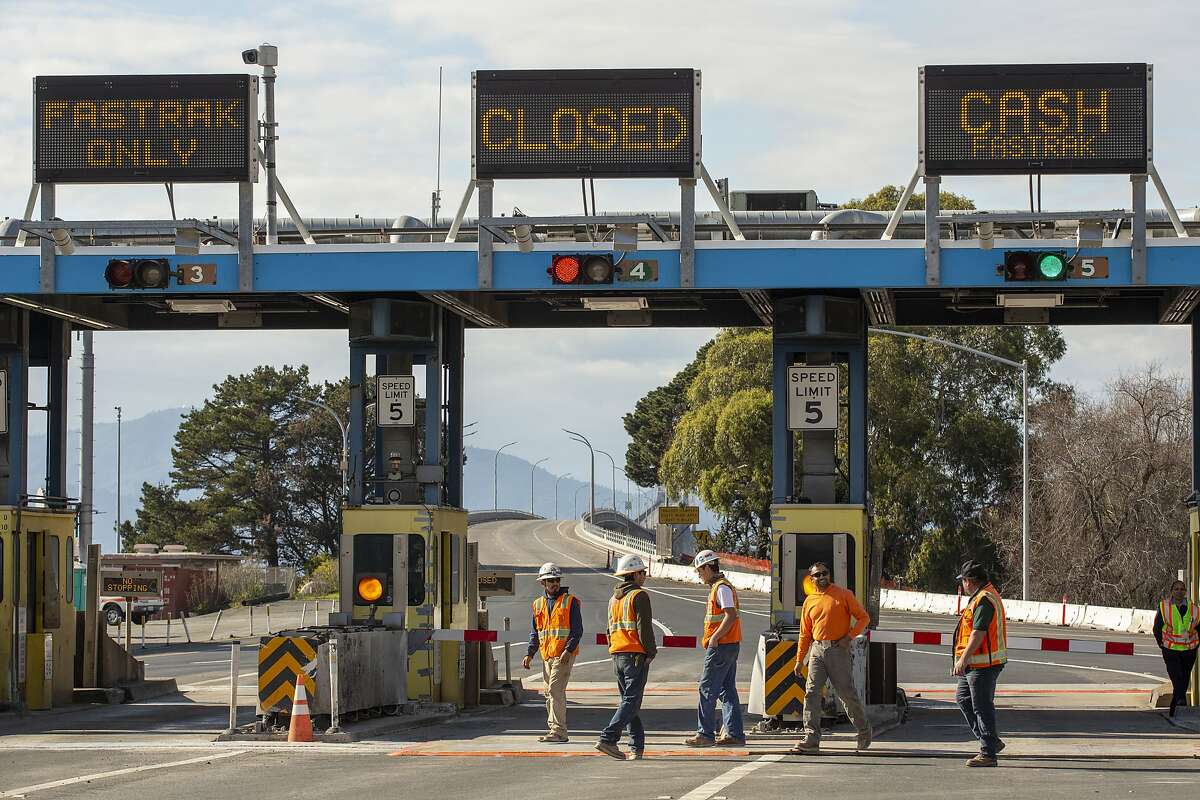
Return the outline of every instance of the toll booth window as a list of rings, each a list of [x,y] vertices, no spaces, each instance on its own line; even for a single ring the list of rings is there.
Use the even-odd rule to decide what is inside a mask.
[[[46,539],[46,549],[44,553],[44,596],[43,623],[46,628],[57,628],[60,623],[58,612],[61,582],[61,541],[59,536],[49,535]]]
[[[391,605],[391,600],[393,577],[393,556],[392,551],[394,539],[393,534],[359,534],[353,538],[354,545],[353,564],[354,579],[356,585],[361,577],[369,575],[381,576],[385,594],[378,600],[377,605]],[[356,590],[354,604],[358,606],[367,606],[372,604],[359,596]]]
[[[806,594],[803,587],[804,577],[813,563],[824,562],[832,567],[834,580],[851,591],[856,591],[856,543],[852,536],[845,534],[818,534],[796,536],[796,565],[797,579],[795,583],[795,592],[794,605],[799,606],[803,604]],[[837,556],[837,545],[845,542],[845,573],[843,578],[839,564],[840,560]]]
[[[69,605],[74,603],[74,589],[75,579],[73,558],[74,552],[74,545],[72,537],[68,537],[66,541],[66,546],[64,554],[64,573],[67,577],[66,584],[66,601]]]
[[[424,537],[418,534],[408,534],[408,541],[408,606],[420,606],[424,604],[425,598],[425,592],[426,550]]]
[[[462,581],[463,571],[461,566],[462,562],[462,538],[453,534],[450,536],[451,542],[451,570],[452,602],[456,604],[461,602],[462,594]]]

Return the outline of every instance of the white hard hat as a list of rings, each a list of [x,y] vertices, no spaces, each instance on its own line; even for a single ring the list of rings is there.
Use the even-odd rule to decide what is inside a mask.
[[[538,573],[537,580],[540,581],[547,578],[557,578],[561,579],[562,575],[561,569],[555,564],[551,562],[547,562],[542,565]]]
[[[693,567],[699,567],[708,564],[708,563],[718,561],[718,554],[710,549],[705,549],[696,554],[693,560]]]
[[[620,576],[635,573],[641,571],[646,571],[647,568],[641,556],[634,554],[626,554],[619,559],[614,574]]]

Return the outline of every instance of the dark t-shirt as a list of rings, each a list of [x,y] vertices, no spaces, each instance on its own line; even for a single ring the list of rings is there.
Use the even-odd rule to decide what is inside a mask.
[[[978,631],[986,631],[988,628],[995,614],[995,609],[993,604],[988,598],[976,605],[972,620],[972,629]]]

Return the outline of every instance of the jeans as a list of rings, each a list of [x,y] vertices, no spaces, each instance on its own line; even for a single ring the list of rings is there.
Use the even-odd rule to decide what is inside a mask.
[[[630,746],[633,751],[640,752],[645,750],[645,732],[640,716],[640,709],[648,675],[649,662],[645,654],[637,653],[613,653],[613,661],[620,697],[619,705],[609,724],[600,734],[600,741],[616,745],[627,725],[630,732]]]
[[[996,715],[994,701],[997,681],[1004,664],[990,667],[968,670],[965,675],[959,677],[956,695],[956,701],[965,718],[972,733],[980,742],[981,754],[987,757],[995,757],[1001,741],[996,728]]]
[[[1161,649],[1162,654],[1168,675],[1173,687],[1173,696],[1170,704],[1172,710],[1181,705],[1186,706],[1186,696],[1189,679],[1197,659],[1197,649],[1181,650]]]
[[[744,738],[743,719],[736,684],[737,661],[741,644],[736,642],[707,648],[702,673],[699,684],[698,721],[698,735],[715,739],[717,699],[721,701],[723,722],[726,735],[738,739]]]

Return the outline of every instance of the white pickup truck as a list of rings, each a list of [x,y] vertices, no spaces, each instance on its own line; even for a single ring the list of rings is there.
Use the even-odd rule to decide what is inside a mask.
[[[100,612],[108,625],[119,625],[124,622],[127,612],[128,599],[121,597],[100,597]],[[134,624],[141,624],[162,610],[165,604],[160,597],[134,599],[132,605],[132,620]]]

